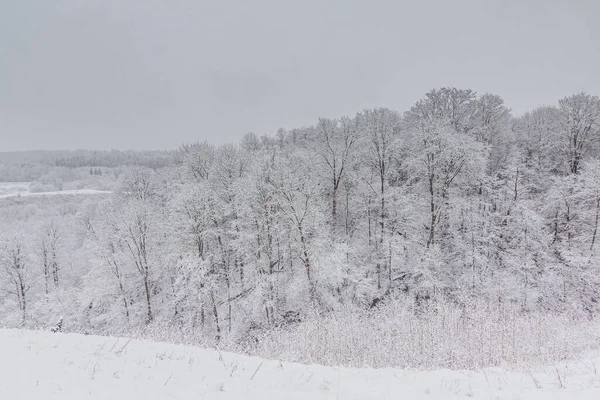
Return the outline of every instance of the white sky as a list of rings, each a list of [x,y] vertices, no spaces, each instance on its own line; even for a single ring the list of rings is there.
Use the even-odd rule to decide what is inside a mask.
[[[238,140],[245,132],[274,133],[278,127],[291,128],[314,123],[319,116],[335,117],[354,113],[366,107],[385,106],[404,111],[433,87],[452,86],[499,94],[516,114],[543,104],[555,104],[559,98],[582,90],[600,96],[600,0],[436,0],[414,1],[300,0],[205,1],[199,0],[0,0],[0,151],[42,149],[174,148],[183,142],[208,140],[215,143]]]

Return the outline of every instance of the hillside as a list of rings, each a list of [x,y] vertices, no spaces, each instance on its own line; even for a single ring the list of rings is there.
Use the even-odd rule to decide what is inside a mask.
[[[596,370],[600,358],[592,358],[545,368],[508,370],[490,369],[478,372],[458,371],[420,371],[331,368],[314,365],[284,363],[185,346],[125,339],[17,330],[0,330],[0,353],[4,356],[0,367],[0,399],[146,399],[339,399],[485,399],[597,399],[600,388],[600,377]]]

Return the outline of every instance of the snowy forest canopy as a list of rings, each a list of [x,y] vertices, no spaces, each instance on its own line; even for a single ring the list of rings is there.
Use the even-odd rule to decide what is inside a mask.
[[[582,92],[559,100],[556,106],[544,106],[515,118],[499,96],[452,88],[432,90],[405,113],[382,108],[365,110],[351,117],[321,118],[313,126],[277,132],[276,136],[245,135],[240,143],[216,147],[206,142],[183,145],[175,155],[165,152],[140,156],[118,177],[119,183],[113,195],[81,198],[0,199],[2,227],[0,321],[5,326],[50,326],[63,315],[65,329],[97,333],[124,332],[134,328],[162,324],[190,333],[207,341],[243,343],[258,334],[300,323],[315,313],[324,316],[351,309],[366,315],[391,302],[403,302],[416,315],[435,300],[465,310],[476,303],[506,306],[521,313],[537,312],[593,318],[600,308],[600,264],[598,230],[600,211],[600,99]],[[90,167],[89,154],[63,158],[55,166],[67,168]],[[103,157],[104,168],[127,164],[127,157]]]

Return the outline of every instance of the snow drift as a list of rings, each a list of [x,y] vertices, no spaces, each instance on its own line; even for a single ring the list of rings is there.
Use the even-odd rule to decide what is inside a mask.
[[[171,398],[184,399],[394,399],[400,398],[437,400],[465,398],[480,399],[597,399],[600,392],[600,376],[596,368],[600,363],[600,358],[594,357],[544,368],[490,369],[478,371],[418,371],[391,369],[354,369],[285,363],[186,346],[127,339],[19,330],[0,330],[0,353],[4,356],[0,367],[0,399],[125,399],[142,398],[148,400]]]

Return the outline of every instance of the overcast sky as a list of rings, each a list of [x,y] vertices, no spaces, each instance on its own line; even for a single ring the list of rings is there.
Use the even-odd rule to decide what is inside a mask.
[[[319,116],[351,115],[365,107],[384,106],[404,111],[433,87],[450,86],[500,94],[516,115],[541,104],[555,103],[560,97],[583,90],[600,96],[600,0],[439,0],[435,1],[281,0],[206,1],[198,0],[0,0],[0,150],[51,149],[174,148],[183,142],[208,140],[217,143],[238,140],[245,132],[274,133],[278,127],[291,128],[314,123]]]

